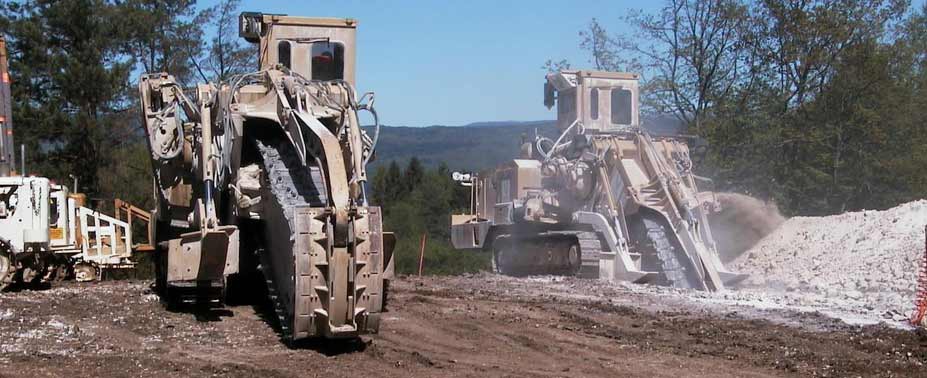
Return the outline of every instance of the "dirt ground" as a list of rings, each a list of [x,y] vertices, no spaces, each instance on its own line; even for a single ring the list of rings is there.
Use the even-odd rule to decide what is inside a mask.
[[[0,377],[47,376],[265,376],[269,377],[312,376],[338,377],[379,376],[425,377],[510,376],[578,377],[597,376],[666,377],[695,376],[765,377],[770,376],[927,376],[927,332],[882,325],[851,326],[820,314],[689,301],[685,296],[664,295],[595,281],[553,277],[513,278],[484,274],[461,277],[410,277],[393,281],[389,314],[385,316],[380,333],[355,342],[306,342],[292,349],[284,345],[260,306],[235,306],[205,313],[167,312],[144,281],[116,281],[88,284],[66,283],[51,289],[0,293]]]

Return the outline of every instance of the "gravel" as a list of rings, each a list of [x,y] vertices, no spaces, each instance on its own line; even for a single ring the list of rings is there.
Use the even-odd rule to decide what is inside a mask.
[[[823,217],[796,217],[789,219],[773,232],[728,265],[734,271],[751,274],[739,287],[740,292],[762,292],[768,295],[783,295],[795,301],[811,304],[833,303],[835,307],[855,307],[863,318],[899,320],[907,316],[913,309],[918,273],[925,256],[924,228],[927,223],[927,200],[920,200],[883,211],[863,211]]]

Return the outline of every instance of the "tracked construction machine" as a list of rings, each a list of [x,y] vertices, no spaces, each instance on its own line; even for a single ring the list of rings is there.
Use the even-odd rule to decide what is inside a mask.
[[[367,204],[365,166],[372,157],[377,135],[370,137],[359,127],[358,112],[370,111],[376,123],[372,92],[359,97],[354,89],[356,20],[330,19],[244,13],[239,16],[240,37],[259,45],[259,71],[234,77],[229,82],[201,84],[190,95],[167,73],[145,74],[140,78],[139,91],[154,171],[157,206],[152,215],[157,243],[156,285],[167,303],[219,304],[239,286],[228,284],[238,278],[257,275],[266,284],[286,339],[291,341],[310,337],[345,338],[378,331],[380,314],[384,309],[389,280],[392,275],[392,235],[382,231],[380,208]]]
[[[541,137],[522,146],[520,157],[485,175],[455,173],[455,179],[472,190],[470,213],[452,215],[452,243],[458,249],[482,249],[492,251],[494,268],[497,272],[514,275],[550,273],[705,290],[720,290],[746,276],[727,271],[721,263],[707,220],[707,213],[719,207],[711,192],[699,192],[685,138],[651,136],[640,127],[638,78],[636,74],[591,71],[563,71],[547,75],[544,104],[549,108],[557,106],[557,125],[562,134],[555,140]]]

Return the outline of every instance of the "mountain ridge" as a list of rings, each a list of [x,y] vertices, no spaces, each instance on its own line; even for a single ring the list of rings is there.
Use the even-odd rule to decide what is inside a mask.
[[[452,170],[475,171],[494,167],[517,156],[523,137],[534,139],[535,133],[555,139],[559,134],[554,120],[538,120],[536,121],[487,121],[475,122],[460,126],[435,125],[422,127],[406,126],[381,126],[381,132],[376,149],[376,156],[368,169],[371,173],[379,167],[388,165],[392,160],[404,166],[410,158],[417,157],[424,166],[435,167],[443,162]],[[643,117],[642,122],[647,130],[656,135],[668,135],[679,134],[683,127],[675,117],[664,115]],[[372,134],[371,127],[366,127],[368,134]]]

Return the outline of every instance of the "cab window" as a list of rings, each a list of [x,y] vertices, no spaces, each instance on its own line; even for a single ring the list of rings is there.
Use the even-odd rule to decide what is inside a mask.
[[[289,41],[280,41],[278,44],[278,63],[284,66],[289,69],[293,68],[292,67],[291,58],[291,45]]]
[[[321,41],[319,42],[313,42],[310,49],[312,76],[312,80],[340,80],[344,78],[344,45],[337,42]]]
[[[559,91],[557,100],[558,108],[558,113],[564,115],[570,115],[575,114],[576,106],[576,89],[568,89],[568,90]]]
[[[632,122],[632,96],[630,90],[619,88],[611,90],[611,123],[619,125],[630,125]]]
[[[595,120],[599,119],[599,88],[592,88],[590,95],[590,105],[591,119]]]
[[[49,225],[54,227],[58,225],[59,221],[59,207],[58,198],[52,197],[49,201]]]
[[[0,219],[4,219],[10,217],[15,212],[18,201],[16,193],[18,186],[0,186]]]

